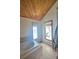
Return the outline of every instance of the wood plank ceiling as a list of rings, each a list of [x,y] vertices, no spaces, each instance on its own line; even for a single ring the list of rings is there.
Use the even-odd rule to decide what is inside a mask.
[[[37,20],[41,20],[43,17],[54,3],[57,1],[55,0],[20,0],[20,16],[23,17],[29,18]]]

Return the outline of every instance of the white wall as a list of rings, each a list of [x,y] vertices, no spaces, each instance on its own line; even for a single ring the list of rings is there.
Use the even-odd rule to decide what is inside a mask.
[[[27,37],[31,35],[32,35],[32,22],[38,22],[27,18],[21,17],[20,20],[20,37]]]
[[[38,27],[38,37],[37,41],[41,41],[42,35],[42,30],[41,26],[42,26],[40,22],[41,21],[38,21],[26,18],[22,17],[20,19],[20,37],[23,38],[24,38],[24,37],[33,39],[33,28],[32,30],[33,26],[34,25]]]
[[[57,20],[58,16],[58,10],[57,9],[58,5],[58,1],[57,1],[48,12],[43,18],[41,22],[42,22],[43,28],[44,31],[45,29],[44,28],[44,24],[46,21],[53,20],[53,35],[52,36],[54,37],[55,30],[57,25],[57,22],[58,18]],[[44,36],[44,33],[43,34]]]

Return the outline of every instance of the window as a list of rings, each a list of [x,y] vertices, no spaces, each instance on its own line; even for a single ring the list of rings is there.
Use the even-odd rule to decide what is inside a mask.
[[[52,40],[52,27],[51,23],[53,22],[49,22],[45,23],[45,39],[50,40]]]
[[[33,39],[37,39],[38,38],[37,33],[37,26],[33,26]]]
[[[51,31],[51,26],[46,26],[46,39],[52,40],[51,34],[52,36]]]

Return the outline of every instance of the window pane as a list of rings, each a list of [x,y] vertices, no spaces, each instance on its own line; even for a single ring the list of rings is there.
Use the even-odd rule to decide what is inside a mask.
[[[52,36],[51,31],[51,25],[47,25],[45,28],[46,30],[46,39],[51,40],[52,40],[51,34]]]
[[[37,27],[35,26],[33,26],[33,39],[37,39]]]

